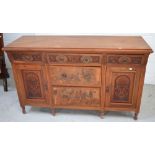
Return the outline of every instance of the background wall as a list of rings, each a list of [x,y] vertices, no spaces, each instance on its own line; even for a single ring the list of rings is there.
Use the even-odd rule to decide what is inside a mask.
[[[145,84],[154,84],[155,86],[155,68],[154,70],[155,64],[155,53],[154,53],[150,55],[147,67],[145,79]],[[52,33],[4,33],[4,44],[6,45],[16,39],[23,35],[52,35]],[[109,34],[94,34],[97,35],[141,35],[145,40],[151,47],[155,52],[155,33],[151,33],[139,34],[141,33],[135,34],[137,33],[131,34],[113,34],[107,33]],[[8,68],[12,68],[11,67],[10,63],[7,57],[6,58],[6,63]],[[66,36],[68,34],[67,32]]]

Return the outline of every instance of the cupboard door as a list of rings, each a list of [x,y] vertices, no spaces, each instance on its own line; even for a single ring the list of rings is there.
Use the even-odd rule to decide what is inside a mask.
[[[42,68],[42,66],[38,65],[27,65],[19,64],[15,66],[15,72],[16,76],[15,77],[17,78],[16,81],[17,86],[20,91],[21,92],[17,92],[21,94],[22,94],[20,98],[23,103],[26,104],[33,104],[37,106],[38,105],[43,105],[47,104],[47,99],[46,101],[47,95],[47,81],[45,77],[45,74]]]
[[[106,81],[106,103],[106,107],[119,108],[135,108],[136,106],[136,100],[138,89],[138,85],[140,76],[140,72],[138,68],[120,67],[109,67],[107,68]]]

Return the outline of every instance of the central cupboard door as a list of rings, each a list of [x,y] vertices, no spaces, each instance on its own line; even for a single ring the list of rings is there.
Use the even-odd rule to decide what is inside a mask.
[[[101,68],[99,67],[84,67],[58,66],[50,66],[49,68],[50,74],[49,76],[50,78],[52,90],[52,100],[54,105],[57,106],[77,106],[82,107],[86,106],[91,107],[99,107],[101,104]]]
[[[108,107],[113,108],[134,108],[136,107],[136,103],[138,88],[139,81],[140,75],[140,71],[138,68],[132,67],[134,68],[126,67],[112,67],[108,66],[107,68],[106,81],[106,100],[105,107],[108,108]]]

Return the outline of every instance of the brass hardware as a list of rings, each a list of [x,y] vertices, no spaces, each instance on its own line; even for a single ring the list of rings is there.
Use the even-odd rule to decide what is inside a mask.
[[[134,68],[129,68],[129,71],[132,71],[133,69]]]

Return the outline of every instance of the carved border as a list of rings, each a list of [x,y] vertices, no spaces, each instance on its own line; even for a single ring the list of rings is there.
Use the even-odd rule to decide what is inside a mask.
[[[40,53],[15,53],[11,54],[14,61],[18,61],[29,62],[42,62],[42,54]]]
[[[127,55],[108,55],[107,58],[107,63],[110,64],[140,64],[138,65],[142,64],[143,56],[137,56],[131,55],[133,56]]]
[[[62,65],[62,63],[67,64],[101,64],[101,56],[99,55],[93,55],[89,54],[91,55],[78,54],[80,55],[76,54],[75,55],[69,54],[48,54],[47,56],[47,60],[49,64],[57,64],[61,63]]]

